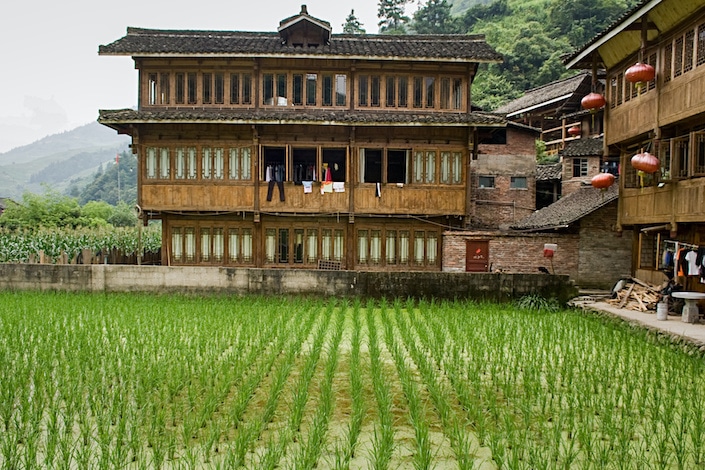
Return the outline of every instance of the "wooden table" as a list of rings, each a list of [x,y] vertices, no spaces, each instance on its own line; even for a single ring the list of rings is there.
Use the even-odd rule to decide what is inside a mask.
[[[671,296],[675,298],[680,298],[684,300],[685,304],[682,311],[682,321],[688,323],[698,323],[699,311],[696,301],[699,300],[705,299],[705,293],[695,292],[685,292],[672,292]]]

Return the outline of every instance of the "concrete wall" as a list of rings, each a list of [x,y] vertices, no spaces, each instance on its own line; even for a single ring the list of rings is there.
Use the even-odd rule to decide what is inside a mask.
[[[100,292],[206,293],[277,295],[359,296],[384,297],[474,298],[480,300],[508,301],[529,294],[537,294],[564,302],[578,294],[567,276],[555,276],[520,274],[483,274],[414,272],[395,273],[383,272],[254,269],[250,268],[89,265],[0,264],[0,289],[25,290],[54,290]]]

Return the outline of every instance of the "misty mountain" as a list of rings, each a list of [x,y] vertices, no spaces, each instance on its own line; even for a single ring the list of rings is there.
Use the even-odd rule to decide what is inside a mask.
[[[119,135],[113,130],[101,125],[95,121],[72,130],[48,136],[28,145],[22,146],[0,154],[0,197],[20,198],[24,192],[42,193],[47,186],[62,193],[70,187],[82,188],[92,181],[98,167],[104,163],[114,161],[116,154],[127,151],[130,140],[127,136]]]

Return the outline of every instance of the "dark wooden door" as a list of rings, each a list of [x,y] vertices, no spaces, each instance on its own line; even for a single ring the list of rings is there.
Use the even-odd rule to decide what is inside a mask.
[[[466,272],[488,272],[489,254],[489,241],[483,240],[479,241],[473,240],[468,240],[466,243]]]

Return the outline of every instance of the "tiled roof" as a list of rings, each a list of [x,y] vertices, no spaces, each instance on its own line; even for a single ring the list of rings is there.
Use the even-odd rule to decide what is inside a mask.
[[[563,168],[561,163],[557,163],[553,164],[541,164],[536,166],[536,181],[543,181],[558,180],[562,179],[562,174]]]
[[[602,156],[603,152],[603,138],[582,138],[580,139],[573,140],[567,143],[565,148],[558,152],[563,157],[579,157]]]
[[[572,77],[554,82],[529,90],[521,97],[498,108],[495,112],[511,114],[521,110],[539,107],[542,103],[546,103],[557,99],[567,95],[572,95],[580,92],[580,100],[585,94],[589,93],[591,81],[591,77],[590,73],[583,72]],[[557,109],[561,105],[556,105]]]
[[[139,111],[132,109],[110,110],[100,110],[98,122],[104,124],[155,123],[163,122],[176,123],[205,122],[216,122],[246,124],[273,124],[302,123],[340,125],[408,125],[413,126],[421,124],[428,125],[474,125],[503,127],[506,123],[504,116],[492,113],[474,112],[469,114],[461,113],[431,113],[362,111],[334,110],[299,110],[280,108],[269,108],[260,110],[240,109],[176,109],[145,111]]]
[[[439,60],[457,62],[502,62],[502,56],[486,43],[483,35],[364,35],[346,34],[332,35],[329,44],[306,48],[285,45],[278,33],[226,31],[160,30],[128,27],[126,36],[110,44],[99,46],[99,54],[109,55],[156,56],[166,57],[172,56],[280,57],[285,56],[298,56],[327,58],[396,59],[421,60]]]
[[[588,186],[582,187],[576,191],[560,199],[556,202],[535,212],[517,224],[509,227],[514,230],[531,231],[539,231],[565,227],[617,199],[619,192],[619,186],[616,182],[605,191]]]

